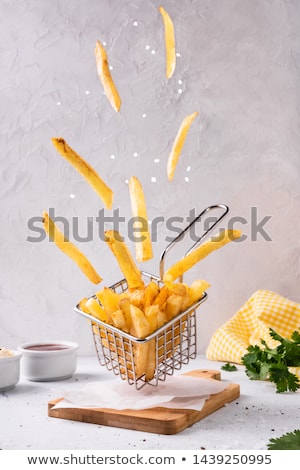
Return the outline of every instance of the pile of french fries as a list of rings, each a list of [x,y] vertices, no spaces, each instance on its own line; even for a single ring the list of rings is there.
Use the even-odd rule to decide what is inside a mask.
[[[146,338],[173,319],[179,314],[186,310],[201,298],[210,284],[204,280],[196,280],[189,286],[183,283],[174,283],[160,286],[152,279],[148,284],[138,288],[131,288],[119,294],[106,287],[98,292],[92,297],[82,299],[79,303],[79,308],[84,312],[103,322],[116,328],[122,332],[128,333],[135,338],[141,339]],[[156,360],[156,343],[154,338],[149,341],[141,344],[133,342],[134,372],[136,379],[144,376],[145,382],[153,379],[157,365]],[[126,359],[122,350],[116,351],[116,342],[114,338],[109,344],[109,335],[101,333],[101,340],[110,351],[118,354],[118,361],[127,368]],[[175,337],[177,337],[175,344],[170,344],[167,350],[169,356],[179,344],[179,324],[175,324]],[[184,328],[183,322],[180,328]]]
[[[141,183],[135,175],[129,179],[129,193],[133,217],[137,220],[134,228],[136,233],[140,229],[139,241],[135,241],[135,259],[131,254],[122,236],[116,231],[110,230],[105,233],[107,245],[113,254],[124,277],[128,289],[119,293],[105,286],[92,297],[82,299],[79,304],[80,309],[103,323],[100,332],[101,339],[110,352],[115,353],[122,366],[126,369],[126,351],[121,354],[118,350],[118,342],[112,341],[105,331],[105,325],[114,327],[120,332],[119,340],[123,332],[137,339],[144,339],[187,310],[203,297],[204,293],[211,285],[203,279],[195,281],[190,285],[178,281],[184,273],[209,254],[241,236],[241,232],[237,230],[225,230],[215,237],[197,248],[169,268],[159,282],[152,280],[145,284],[142,274],[136,263],[144,262],[153,258],[153,253],[148,221],[145,197]],[[114,192],[102,179],[94,168],[84,159],[61,137],[53,137],[51,141],[58,152],[86,181],[99,197],[107,209],[112,209]],[[83,253],[62,233],[46,211],[43,211],[43,227],[49,237],[64,254],[71,258],[92,283],[99,284],[103,279]],[[144,376],[146,381],[150,381],[154,377],[157,366],[157,344],[153,337],[149,341],[133,343],[134,364],[131,373],[138,378]],[[106,50],[98,40],[95,49],[96,66],[98,75],[109,103],[116,112],[120,111],[122,102],[116,86],[111,75]],[[183,118],[167,160],[167,176],[169,181],[173,180],[175,171],[190,127],[199,112],[195,112]],[[175,35],[173,20],[163,7],[158,7],[162,17],[165,31],[166,73],[167,80],[173,76],[176,65]],[[172,327],[176,334],[176,339],[165,354],[170,355],[179,344],[181,328],[185,329],[185,323],[175,322]]]
[[[135,338],[144,339],[188,309],[203,297],[204,293],[211,285],[205,280],[196,280],[190,286],[182,282],[174,282],[185,272],[212,252],[240,236],[240,231],[225,231],[194,250],[184,258],[178,261],[167,270],[163,278],[164,282],[161,286],[152,280],[145,285],[141,274],[123,239],[117,231],[106,231],[106,241],[116,258],[126,281],[128,287],[123,293],[117,293],[109,288],[105,287],[90,298],[83,298],[79,304],[79,308],[84,312],[103,322],[116,328],[122,332],[128,333]],[[150,381],[154,376],[157,365],[156,343],[154,338],[147,342],[133,345],[134,363],[134,373],[137,378],[144,376],[145,381]],[[104,336],[103,341],[110,351],[117,354],[117,358],[126,367],[126,359],[121,347],[121,353],[116,351],[115,339],[109,345],[109,337]],[[184,323],[180,325],[175,323],[175,331],[176,341],[174,345],[170,343],[167,355],[172,354],[180,342],[180,329],[185,327]]]

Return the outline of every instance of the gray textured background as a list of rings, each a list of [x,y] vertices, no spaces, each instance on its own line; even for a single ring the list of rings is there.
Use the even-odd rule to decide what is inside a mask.
[[[300,2],[290,0],[166,0],[162,1],[94,0],[11,1],[0,0],[0,90],[1,96],[0,119],[1,170],[0,189],[1,205],[0,344],[13,348],[22,341],[34,339],[71,339],[79,341],[82,353],[94,353],[88,324],[72,312],[78,300],[96,290],[72,262],[48,242],[28,243],[28,220],[53,206],[57,216],[78,217],[84,235],[87,217],[96,217],[103,204],[71,166],[60,157],[52,146],[51,137],[61,136],[96,168],[115,193],[114,208],[120,208],[120,215],[131,216],[127,180],[132,175],[138,176],[143,184],[148,205],[149,218],[177,216],[186,217],[193,207],[198,212],[208,205],[224,202],[230,206],[230,216],[242,216],[249,222],[241,228],[248,237],[245,242],[228,246],[208,258],[191,271],[185,279],[204,278],[210,282],[209,299],[199,311],[199,352],[204,351],[213,332],[237,311],[256,289],[270,289],[299,301],[299,212],[300,200],[299,177],[299,156]],[[96,73],[94,47],[97,39],[105,41],[113,76],[123,101],[121,112],[116,114],[108,103]],[[108,249],[95,235],[94,241],[79,245],[105,279],[101,286],[111,284],[122,277]],[[167,156],[182,118],[195,111],[200,111],[192,126],[173,181],[169,184],[166,174]],[[174,20],[178,53],[176,70],[170,82],[165,79],[165,57],[162,19],[157,8],[161,3]],[[251,207],[257,207],[259,220],[268,215],[273,216],[265,227],[273,242],[267,242],[259,236],[256,242],[250,240],[251,226],[249,219]],[[162,224],[154,248],[155,258],[141,267],[158,274],[158,260],[169,231]]]

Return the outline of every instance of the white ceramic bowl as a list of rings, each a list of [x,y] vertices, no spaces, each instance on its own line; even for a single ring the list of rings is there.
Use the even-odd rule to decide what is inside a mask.
[[[17,349],[22,353],[21,370],[22,372],[27,379],[31,381],[48,381],[63,380],[71,377],[76,370],[77,364],[77,351],[79,346],[76,342],[51,340],[52,341],[30,342],[22,344]]]
[[[8,356],[0,357],[0,392],[6,391],[11,389],[15,387],[19,380],[20,374],[20,361],[22,353],[18,351],[12,350],[13,356]]]

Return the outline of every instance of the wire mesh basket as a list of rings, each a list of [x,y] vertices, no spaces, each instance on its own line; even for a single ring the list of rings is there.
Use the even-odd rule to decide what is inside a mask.
[[[75,311],[90,321],[96,351],[100,364],[130,384],[135,386],[138,390],[147,385],[157,386],[160,381],[165,381],[167,377],[196,357],[197,352],[196,321],[196,309],[208,298],[205,291],[202,297],[192,305],[151,334],[143,338],[137,338],[88,314],[81,309],[79,304],[75,307]],[[163,285],[164,259],[168,251],[189,232],[192,226],[206,214],[215,209],[222,209],[222,213],[193,245],[188,252],[192,251],[228,212],[228,207],[224,205],[215,205],[207,208],[167,246],[161,256],[160,263],[160,277],[146,272],[141,272],[146,285],[153,280],[161,289]],[[110,286],[111,290],[119,294],[128,291],[126,278]],[[93,298],[99,302],[98,298],[94,294]]]

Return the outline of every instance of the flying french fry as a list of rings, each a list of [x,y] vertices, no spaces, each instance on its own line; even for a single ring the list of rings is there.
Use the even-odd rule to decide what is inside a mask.
[[[69,146],[63,138],[52,138],[52,142],[54,146],[61,156],[65,158],[81,175],[89,184],[93,188],[104,203],[107,208],[111,210],[113,199],[113,192],[104,182],[92,167]]]
[[[121,100],[118,92],[110,73],[106,51],[100,41],[97,41],[96,44],[95,51],[97,71],[101,82],[103,86],[106,95],[110,103],[116,112],[119,112],[121,105]]]
[[[145,198],[142,186],[140,182],[136,176],[132,176],[129,181],[129,188],[132,211],[132,214],[135,220],[133,226],[135,232],[138,232],[138,238],[135,242],[136,256],[136,260],[139,262],[143,262],[152,259],[153,255],[151,239],[149,229]]]
[[[129,289],[143,287],[144,283],[140,271],[136,265],[127,246],[125,242],[117,231],[113,230],[109,230],[105,232],[105,240],[115,257],[124,276],[127,281]]]
[[[196,248],[182,259],[178,261],[169,268],[164,275],[163,279],[164,283],[168,284],[173,282],[187,271],[193,267],[194,265],[214,251],[222,247],[229,242],[239,238],[242,233],[238,230],[223,230],[218,237],[214,237],[210,240],[197,248]]]
[[[171,78],[174,72],[176,65],[176,59],[175,38],[174,27],[173,22],[171,18],[164,8],[162,6],[158,8],[161,14],[163,19],[165,31],[165,38],[166,60],[166,76],[169,80]]]
[[[168,158],[167,167],[167,173],[169,181],[173,179],[176,167],[185,141],[190,127],[193,121],[198,114],[198,112],[194,112],[193,114],[186,116],[181,125],[179,129],[174,142],[170,153]]]
[[[48,234],[50,239],[53,240],[57,247],[73,260],[78,266],[81,270],[88,278],[88,279],[95,284],[101,283],[102,279],[85,256],[74,244],[69,241],[59,229],[49,216],[47,212],[43,211],[43,226],[46,233]]]

